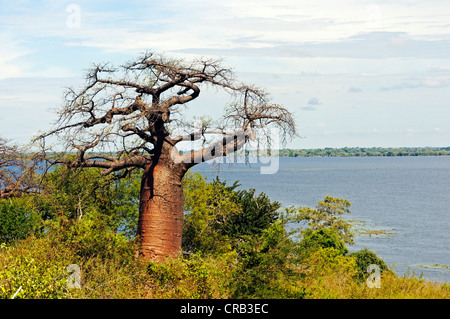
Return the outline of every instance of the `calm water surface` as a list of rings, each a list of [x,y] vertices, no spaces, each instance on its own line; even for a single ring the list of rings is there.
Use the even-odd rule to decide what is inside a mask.
[[[279,201],[284,206],[313,206],[326,195],[348,199],[352,204],[349,219],[364,221],[363,228],[385,230],[393,235],[369,236],[355,236],[355,244],[349,247],[352,252],[367,247],[387,262],[398,274],[403,275],[408,271],[417,275],[423,274],[426,279],[450,282],[450,258],[450,157],[440,156],[422,157],[299,157],[295,158],[283,157],[279,158],[278,171],[274,174],[260,174],[260,167],[269,165],[267,161],[248,164],[221,164],[217,167],[207,163],[199,164],[194,168],[210,179],[217,175],[230,184],[238,179],[243,189],[255,188],[257,192],[264,192],[273,200]]]

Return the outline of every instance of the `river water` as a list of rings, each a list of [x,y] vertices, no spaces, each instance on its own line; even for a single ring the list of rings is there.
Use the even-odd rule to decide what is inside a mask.
[[[210,179],[217,175],[229,184],[238,179],[243,189],[255,188],[257,193],[265,192],[271,200],[280,202],[284,206],[314,206],[327,195],[349,200],[352,204],[348,219],[361,221],[358,227],[363,230],[381,230],[385,232],[379,235],[360,234],[354,238],[355,244],[348,246],[352,252],[366,247],[373,251],[395,270],[397,274],[404,275],[408,272],[432,281],[450,282],[450,156],[425,156],[421,157],[288,157],[255,159],[250,163],[217,164],[205,163],[196,166],[195,169]]]

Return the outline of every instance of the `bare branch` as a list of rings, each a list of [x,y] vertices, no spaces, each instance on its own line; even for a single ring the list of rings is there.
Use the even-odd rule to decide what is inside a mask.
[[[241,149],[244,145],[250,138],[252,133],[251,131],[246,131],[238,130],[233,133],[224,135],[223,137],[214,143],[209,146],[202,149],[185,154],[181,156],[179,160],[187,164],[187,167],[191,167],[197,164],[219,157],[226,156],[232,154]]]
[[[195,141],[200,139],[206,135],[209,134],[218,134],[225,135],[224,131],[222,130],[200,130],[196,132],[195,132],[185,135],[181,135],[172,139],[172,140],[174,144],[175,145],[180,142],[185,141]]]
[[[85,87],[80,90],[69,89],[65,97],[65,104],[61,110],[57,127],[39,137],[43,139],[55,135],[63,140],[68,149],[77,150],[77,159],[71,161],[69,165],[88,167],[103,167],[106,173],[133,165],[140,167],[155,158],[168,151],[181,141],[188,140],[192,141],[203,139],[202,149],[189,155],[195,159],[223,156],[224,152],[240,149],[242,145],[251,139],[264,138],[255,134],[256,130],[272,126],[279,127],[285,136],[292,136],[296,134],[293,116],[286,108],[271,102],[267,93],[253,86],[235,83],[232,69],[222,67],[220,60],[201,58],[189,62],[179,59],[171,59],[153,52],[146,52],[135,59],[118,67],[107,64],[93,66],[86,76],[87,81]],[[180,111],[180,106],[188,104],[198,98],[203,87],[215,87],[236,98],[226,109],[224,121],[208,128],[204,127],[198,132],[192,132],[192,127],[185,123],[185,117]],[[84,158],[87,152],[102,151],[108,148],[116,154],[116,158]],[[176,129],[190,128],[191,130],[173,138],[170,133],[176,123]],[[228,134],[229,131],[245,132],[243,139],[229,141],[234,133]],[[123,153],[135,160],[124,160]],[[218,133],[220,137],[219,141],[215,141]]]
[[[127,124],[121,127],[121,129],[125,132],[132,132],[139,136],[142,139],[148,142],[153,144],[155,142],[154,137],[153,137],[145,132],[145,131],[138,128],[129,124]]]
[[[78,159],[72,160],[56,160],[52,162],[55,164],[65,164],[70,167],[91,167],[102,168],[106,169],[100,174],[107,175],[114,171],[118,171],[123,169],[135,167],[144,168],[151,164],[151,160],[150,156],[142,155],[133,155],[120,159],[112,159],[104,157],[100,157],[96,156],[89,159],[83,159],[83,161],[79,161]],[[99,160],[94,160],[97,158]]]
[[[26,155],[22,153],[19,147],[15,145],[11,146],[7,145],[6,141],[0,138],[0,198],[18,197],[24,194],[27,194],[39,192],[39,186],[35,178],[35,174],[40,158],[33,154]]]

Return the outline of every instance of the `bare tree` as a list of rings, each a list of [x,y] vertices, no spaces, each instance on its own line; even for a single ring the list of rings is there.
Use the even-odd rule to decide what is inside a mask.
[[[25,194],[38,192],[38,186],[34,176],[39,160],[31,155],[23,153],[17,145],[8,145],[7,141],[0,138],[0,198],[20,197]]]
[[[258,139],[258,128],[262,132],[271,125],[278,127],[284,135],[295,135],[295,124],[291,113],[281,106],[271,102],[267,93],[255,87],[236,83],[232,70],[222,67],[221,61],[203,58],[188,62],[180,59],[173,59],[151,52],[147,52],[137,58],[119,67],[108,64],[94,65],[87,74],[85,87],[78,90],[69,89],[65,96],[65,103],[59,113],[59,119],[55,128],[39,137],[44,141],[50,136],[58,135],[68,150],[76,150],[76,156],[69,160],[56,160],[72,167],[104,167],[102,174],[106,175],[119,170],[138,168],[143,169],[140,197],[140,210],[138,226],[138,235],[140,239],[140,254],[148,259],[159,260],[180,254],[183,219],[183,199],[182,178],[189,168],[201,162],[230,154],[238,150],[251,139]],[[185,105],[197,98],[205,86],[223,90],[228,93],[232,100],[220,122],[215,124],[209,119],[197,127],[185,119],[190,115]],[[199,149],[183,154],[178,151],[177,144],[183,141],[193,141],[202,139],[203,143]]]

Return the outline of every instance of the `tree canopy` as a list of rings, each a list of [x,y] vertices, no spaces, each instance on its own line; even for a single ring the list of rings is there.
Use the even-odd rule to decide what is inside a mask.
[[[57,135],[68,150],[77,150],[77,157],[70,162],[71,166],[104,168],[104,174],[125,168],[136,167],[146,167],[152,160],[160,155],[160,149],[164,141],[173,146],[182,141],[189,141],[204,139],[206,147],[183,155],[174,150],[171,154],[175,161],[186,163],[190,166],[206,160],[231,153],[238,149],[251,138],[257,138],[255,130],[260,129],[259,134],[264,135],[267,131],[268,126],[273,125],[280,129],[282,137],[296,134],[295,124],[291,112],[270,100],[268,93],[252,85],[237,83],[232,69],[223,67],[220,60],[200,58],[189,62],[181,59],[174,59],[152,52],[146,52],[136,59],[117,67],[107,63],[94,65],[87,73],[85,86],[80,89],[71,88],[67,90],[63,107],[59,111],[59,119],[54,129],[40,136],[43,139],[51,135]],[[211,87],[223,90],[232,97],[232,102],[225,107],[223,116],[214,120],[203,120],[200,127],[195,127],[194,123],[186,120],[189,110],[183,106],[199,97],[202,87]],[[85,154],[96,151],[116,151],[117,157],[111,157]],[[212,105],[215,109],[221,106]]]

